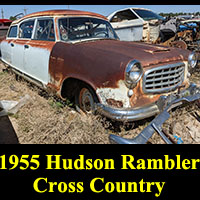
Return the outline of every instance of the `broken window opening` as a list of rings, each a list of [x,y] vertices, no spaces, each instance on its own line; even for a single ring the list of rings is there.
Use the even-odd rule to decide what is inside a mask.
[[[128,21],[136,19],[138,19],[138,18],[129,8],[128,10],[122,11],[119,12],[115,14],[113,18],[112,17],[111,22],[120,22],[128,20],[126,21]]]
[[[36,31],[36,34],[34,39],[37,40],[51,41],[55,41],[55,35],[54,26],[53,19],[45,19],[43,20],[38,20]]]
[[[100,19],[97,19],[85,17],[78,17],[76,18],[63,18],[59,20],[59,24],[60,34],[61,40],[66,41],[75,41],[89,39],[118,39],[118,38],[115,32],[111,26],[108,22]]]

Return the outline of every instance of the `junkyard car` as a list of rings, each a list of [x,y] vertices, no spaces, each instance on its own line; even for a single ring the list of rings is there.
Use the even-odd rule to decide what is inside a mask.
[[[114,120],[125,121],[131,121],[143,119],[157,114],[160,110],[156,102],[163,96],[167,96],[178,91],[186,90],[190,85],[188,78],[188,65],[194,67],[197,61],[195,55],[186,50],[165,47],[136,42],[121,42],[112,27],[106,18],[98,14],[88,12],[68,10],[54,10],[34,13],[13,22],[10,28],[6,39],[1,42],[0,48],[3,62],[10,66],[15,72],[41,87],[54,92],[63,99],[67,99],[75,98],[75,101],[83,111],[88,112],[93,111],[97,111],[105,116]]]
[[[6,35],[10,25],[10,24],[13,22],[7,19],[0,19],[0,42]]]
[[[187,20],[183,20],[178,18],[171,18],[165,23],[161,25],[161,29],[162,36],[161,41],[163,45],[172,46],[176,46],[184,49],[188,49],[194,51],[198,51],[199,53],[200,35],[199,31],[200,29],[200,19],[196,18],[191,19]]]
[[[124,9],[118,10],[112,13],[108,16],[108,18],[111,24],[122,41],[138,41],[149,42],[153,43],[154,42],[159,38],[160,28],[161,21],[165,19],[152,11],[148,9],[142,8],[126,8]]]

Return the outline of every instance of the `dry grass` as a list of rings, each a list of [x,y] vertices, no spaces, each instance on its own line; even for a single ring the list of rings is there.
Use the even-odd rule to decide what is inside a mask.
[[[64,106],[54,98],[46,95],[41,95],[42,91],[35,87],[24,81],[16,81],[15,76],[16,75],[1,71],[5,68],[0,62],[0,100],[18,100],[27,94],[32,98],[20,109],[18,113],[9,117],[14,127],[14,128],[20,144],[45,144],[47,143],[54,144],[106,144],[110,143],[108,137],[110,132],[127,138],[132,138],[139,134],[150,122],[150,119],[144,120],[135,124],[132,128],[126,128],[122,126],[115,126],[107,120],[102,119],[100,116],[88,115],[81,114],[68,106]],[[170,118],[165,124],[164,128],[171,134],[172,132],[180,137],[184,140],[184,143],[199,143],[192,138],[192,131],[200,132],[200,123],[194,118],[193,114],[197,111],[200,116],[199,108],[192,106],[194,107],[189,106],[178,110],[172,114]],[[160,144],[165,143],[156,132],[150,140],[150,142]],[[199,74],[195,74],[195,81],[199,82]],[[196,129],[192,128],[190,127],[196,127]]]
[[[10,116],[10,120],[11,120],[16,132],[18,139],[20,143],[35,143],[39,144],[50,143],[58,143],[83,144],[87,143],[91,144],[100,143],[109,143],[108,138],[107,132],[98,118],[98,116],[87,116],[78,113],[71,108],[64,106],[51,97],[45,97],[37,94],[42,92],[38,88],[30,86],[27,82],[20,82],[15,80],[15,75],[6,72],[2,72],[3,67],[1,64],[0,71],[0,100],[15,100],[19,101],[21,97],[25,96],[27,94],[31,95],[31,100],[28,101],[26,105],[21,108],[17,114]]]

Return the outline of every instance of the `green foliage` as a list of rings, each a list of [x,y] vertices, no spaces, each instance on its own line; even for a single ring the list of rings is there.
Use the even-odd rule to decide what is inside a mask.
[[[59,109],[63,108],[64,106],[61,102],[57,101],[56,101],[53,99],[49,99],[48,103],[52,108]]]
[[[66,106],[73,107],[74,103],[73,105],[73,101],[72,103],[69,99],[66,99],[66,101],[59,101],[53,98],[54,99],[50,98],[52,99],[49,99],[48,104],[53,108],[57,109],[61,109],[65,107]]]
[[[72,107],[74,105],[73,102],[71,102],[68,98],[66,101],[66,105],[70,107]]]
[[[12,21],[16,20],[16,17],[10,16],[9,20],[10,19]]]

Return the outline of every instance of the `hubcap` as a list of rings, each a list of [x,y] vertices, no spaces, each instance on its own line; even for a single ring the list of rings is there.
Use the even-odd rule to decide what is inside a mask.
[[[80,92],[80,93],[79,97],[80,107],[83,111],[88,113],[94,111],[94,102],[93,97],[89,90],[85,88],[83,88]]]

